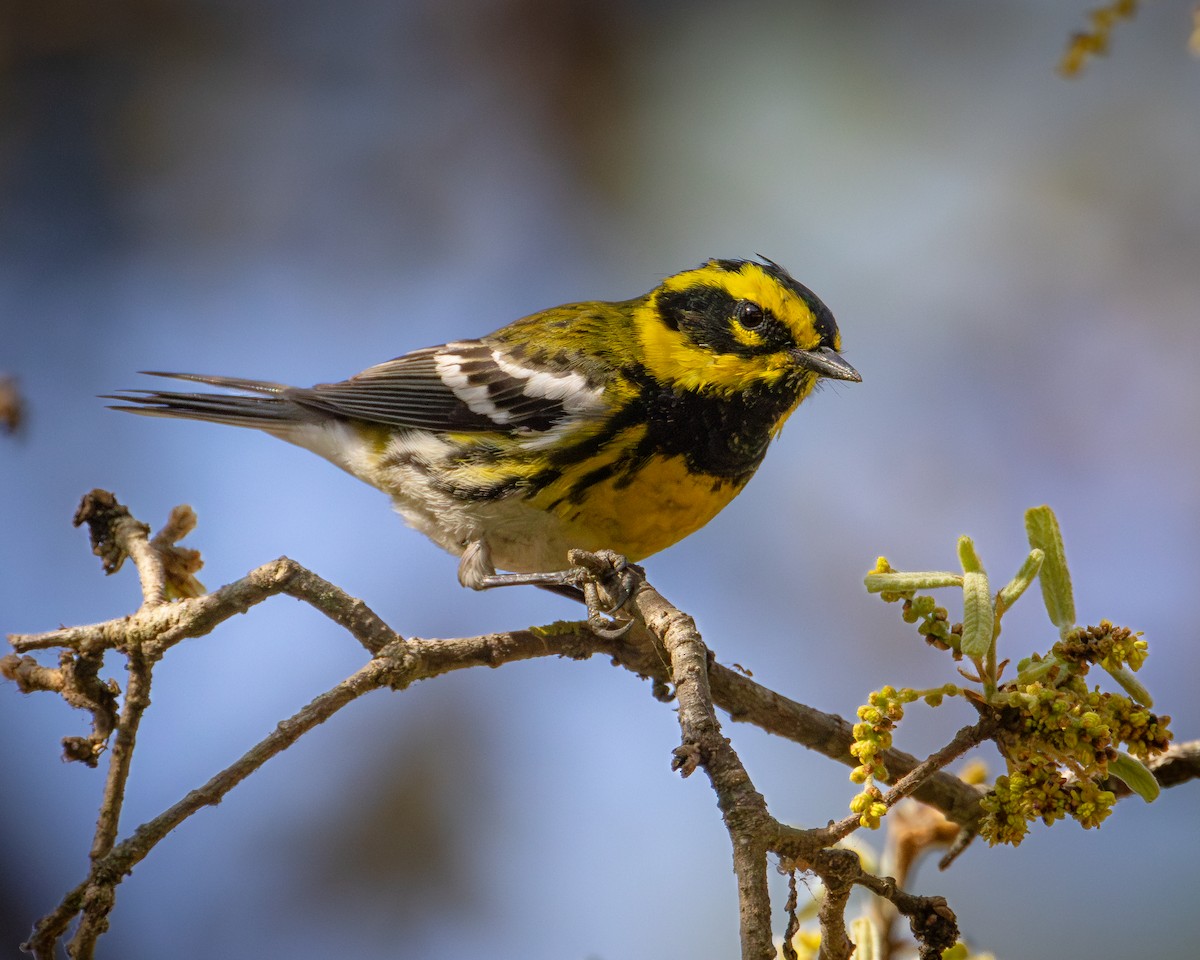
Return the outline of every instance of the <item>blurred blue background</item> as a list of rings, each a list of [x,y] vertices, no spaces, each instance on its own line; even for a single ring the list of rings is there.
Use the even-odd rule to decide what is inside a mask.
[[[716,654],[790,696],[846,715],[882,682],[926,686],[954,679],[949,665],[860,585],[878,552],[909,569],[952,567],[956,536],[971,533],[997,581],[1016,569],[1025,551],[1022,510],[1048,501],[1064,527],[1082,621],[1107,617],[1146,631],[1153,652],[1143,675],[1182,738],[1200,732],[1200,648],[1190,596],[1200,518],[1200,122],[1200,63],[1186,54],[1187,5],[1154,3],[1116,33],[1114,53],[1071,82],[1053,72],[1068,36],[1087,22],[1085,1],[785,3],[371,0],[243,4],[225,0],[143,0],[113,5],[48,0],[0,10],[0,371],[19,378],[28,413],[20,435],[0,440],[0,627],[22,633],[123,615],[140,601],[132,570],[106,580],[70,518],[82,493],[103,486],[156,526],[176,502],[194,505],[210,588],[284,553],[359,596],[406,635],[455,637],[578,615],[567,603],[536,591],[462,592],[453,561],[400,524],[382,496],[307,453],[245,430],[117,416],[95,395],[142,384],[137,369],[180,369],[309,383],[339,378],[416,347],[484,333],[531,311],[568,300],[626,298],[709,256],[769,255],[831,304],[863,384],[826,386],[789,425],[746,493],[704,530],[648,563],[652,582],[696,619]],[[668,769],[678,726],[644,683],[598,659],[471,671],[356,703],[168,839],[121,887],[106,957],[716,958],[737,953],[737,914],[727,838],[705,778],[682,781]],[[1195,787],[1170,791],[1152,806],[1126,800],[1098,832],[1036,828],[1020,850],[971,848],[946,876],[926,864],[915,886],[949,895],[971,940],[1003,957],[1193,956],[1200,925],[1189,879],[1200,851]],[[171,804],[363,661],[358,645],[303,605],[279,598],[174,651],[160,667],[131,782],[126,831]],[[46,694],[27,698],[0,689],[2,955],[83,875],[102,774],[57,761],[61,736],[85,732],[85,719]],[[844,768],[732,722],[725,727],[778,817],[809,826],[841,814],[854,791]],[[936,747],[969,715],[953,706],[905,724],[897,744],[916,753]],[[1015,659],[1051,642],[1035,599],[1006,620],[1005,653]]]

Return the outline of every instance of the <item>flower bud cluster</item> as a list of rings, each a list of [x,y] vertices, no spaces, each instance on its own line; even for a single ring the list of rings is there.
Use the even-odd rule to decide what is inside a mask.
[[[980,833],[992,843],[1018,844],[1034,819],[1049,824],[1069,816],[1086,828],[1097,826],[1107,817],[1115,797],[1099,785],[1109,774],[1109,764],[1118,757],[1118,746],[1136,758],[1147,759],[1165,751],[1172,737],[1167,716],[1159,716],[1126,695],[1089,688],[1084,679],[1089,663],[1100,663],[1113,670],[1144,661],[1144,641],[1130,631],[1105,623],[1076,631],[1055,646],[1051,654],[1060,664],[1033,682],[1015,682],[1002,686],[993,703],[1001,728],[995,740],[1006,758],[1008,773],[998,779],[992,792],[982,801],[986,813]]]
[[[850,811],[859,815],[861,825],[873,829],[878,827],[887,807],[878,788],[872,784],[874,780],[887,781],[890,776],[881,754],[892,746],[892,730],[903,717],[905,705],[922,698],[929,706],[939,706],[945,696],[953,696],[960,692],[959,688],[952,684],[924,691],[886,686],[870,694],[867,704],[859,707],[857,713],[859,720],[853,727],[854,742],[849,746],[849,752],[860,761],[849,776],[852,782],[868,786],[852,799]]]
[[[1115,626],[1106,619],[1094,626],[1079,627],[1052,648],[1052,653],[1061,659],[1082,666],[1081,672],[1086,673],[1088,664],[1094,663],[1109,671],[1115,671],[1124,666],[1137,672],[1145,662],[1148,655],[1148,645],[1140,632],[1135,632],[1126,627]]]

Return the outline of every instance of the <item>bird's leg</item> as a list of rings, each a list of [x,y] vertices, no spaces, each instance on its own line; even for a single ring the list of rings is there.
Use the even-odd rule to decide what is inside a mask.
[[[477,590],[516,585],[534,585],[578,599],[580,591],[587,610],[587,622],[593,632],[604,639],[615,639],[625,634],[632,625],[632,620],[616,624],[605,616],[618,610],[631,597],[634,586],[634,571],[623,556],[607,550],[594,553],[582,550],[570,550],[567,559],[574,565],[567,570],[535,573],[496,573],[486,541],[478,540],[468,544],[460,560],[458,575],[461,585]]]

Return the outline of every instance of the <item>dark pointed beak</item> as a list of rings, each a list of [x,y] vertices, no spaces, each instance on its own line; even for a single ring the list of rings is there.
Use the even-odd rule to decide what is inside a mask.
[[[816,373],[821,377],[856,382],[861,382],[861,375],[837,352],[827,347],[820,347],[810,351],[797,350],[793,354],[800,366]]]

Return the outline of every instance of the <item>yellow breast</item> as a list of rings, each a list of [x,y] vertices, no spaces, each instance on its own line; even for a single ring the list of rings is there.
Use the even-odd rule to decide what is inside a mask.
[[[610,548],[636,562],[668,547],[699,529],[723,509],[744,486],[744,482],[697,474],[689,470],[683,457],[658,457],[627,473],[620,470],[589,485],[582,495],[555,503],[557,483],[535,497],[535,505],[545,505],[557,516],[565,539],[574,545],[591,550]]]

